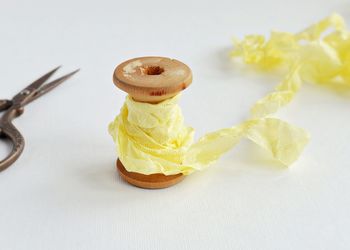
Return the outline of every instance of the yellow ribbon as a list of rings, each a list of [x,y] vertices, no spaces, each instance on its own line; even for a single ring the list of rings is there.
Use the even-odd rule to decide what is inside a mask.
[[[162,173],[166,175],[171,175],[181,173],[187,175],[197,170],[201,170],[218,159],[223,154],[233,147],[244,137],[249,139],[269,152],[273,157],[284,165],[288,165],[296,160],[308,141],[308,135],[304,130],[293,126],[278,119],[269,117],[249,120],[233,127],[219,130],[205,135],[193,144],[194,129],[185,125],[181,110],[177,103],[179,95],[157,104],[138,103],[128,96],[119,114],[109,127],[109,131],[116,143],[118,156],[125,167],[128,171],[145,174]]]
[[[270,37],[267,41],[263,35],[250,35],[245,37],[243,41],[234,40],[235,47],[231,54],[234,57],[242,57],[246,63],[256,65],[265,70],[269,70],[281,67],[286,67],[288,71],[285,77],[275,90],[257,102],[252,109],[252,118],[236,126],[219,130],[205,135],[197,142],[193,143],[194,130],[184,125],[184,121],[180,108],[177,103],[179,96],[174,97],[158,104],[138,103],[127,97],[121,112],[109,126],[109,131],[116,143],[118,156],[127,170],[144,174],[162,173],[168,175],[182,173],[186,175],[204,168],[215,161],[223,154],[232,148],[243,138],[247,138],[271,153],[272,157],[285,165],[289,165],[297,159],[310,138],[305,131],[278,119],[269,117],[281,107],[289,103],[305,81],[325,86],[337,91],[350,90],[350,33],[346,30],[344,22],[341,16],[334,14],[309,27],[300,33],[294,34],[286,32],[272,32]],[[330,28],[334,29],[330,32],[325,34]]]
[[[286,32],[273,31],[267,41],[263,35],[248,35],[241,41],[234,39],[234,50],[230,53],[234,57],[242,57],[247,64],[253,64],[264,70],[269,70],[286,67],[288,72],[282,82],[277,86],[275,91],[269,94],[255,104],[251,110],[253,117],[260,117],[274,113],[281,107],[289,103],[300,88],[303,82],[309,82],[327,87],[335,91],[343,93],[350,90],[350,34],[347,30],[343,18],[337,14],[333,14],[328,17],[298,33],[294,34]]]

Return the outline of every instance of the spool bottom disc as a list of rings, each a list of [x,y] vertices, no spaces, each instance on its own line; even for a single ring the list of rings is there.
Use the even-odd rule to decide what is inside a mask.
[[[124,180],[132,185],[142,188],[149,189],[157,189],[166,188],[176,184],[183,180],[185,177],[184,175],[180,173],[181,174],[172,175],[156,174],[146,175],[134,172],[130,172],[126,170],[121,161],[118,159],[116,163],[117,169],[120,175]]]

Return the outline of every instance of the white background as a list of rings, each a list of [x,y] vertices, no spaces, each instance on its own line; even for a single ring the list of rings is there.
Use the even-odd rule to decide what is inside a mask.
[[[236,148],[207,170],[187,177],[183,182],[169,189],[153,191],[139,189],[126,184],[116,174],[114,163],[116,157],[113,143],[107,132],[107,124],[117,115],[126,94],[115,88],[111,80],[114,67],[125,59],[149,55],[167,56],[181,60],[193,68],[194,84],[183,93],[181,104],[187,124],[197,128],[197,137],[209,131],[234,125],[248,118],[249,107],[272,89],[282,77],[257,73],[245,66],[232,63],[228,57],[232,37],[253,33],[268,34],[271,29],[295,32],[335,11],[343,15],[350,25],[350,4],[347,0],[233,1],[103,1],[0,1],[0,81],[1,97],[10,98],[32,80],[60,64],[64,65],[60,75],[81,67],[80,73],[46,96],[25,108],[25,114],[14,122],[26,138],[26,146],[23,155],[13,166],[0,174],[0,250],[25,249],[104,249],[346,249],[350,249],[350,160],[349,147],[350,133],[349,98],[337,95],[317,86],[305,85],[291,105],[281,111],[278,116],[309,131],[313,138],[301,158],[290,168],[286,169],[274,163],[249,142],[244,140]],[[1,157],[9,150],[9,145],[0,144]]]

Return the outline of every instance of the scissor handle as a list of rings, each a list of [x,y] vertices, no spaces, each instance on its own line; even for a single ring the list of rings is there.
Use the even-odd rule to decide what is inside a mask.
[[[11,122],[12,121],[8,121],[2,122],[0,120],[0,140],[6,138],[10,140],[12,144],[12,149],[8,156],[4,159],[0,161],[0,172],[4,170],[13,164],[19,157],[23,151],[25,142],[23,137],[21,134]]]

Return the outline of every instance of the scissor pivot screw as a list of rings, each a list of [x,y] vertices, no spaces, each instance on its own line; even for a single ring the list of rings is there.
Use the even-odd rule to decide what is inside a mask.
[[[25,95],[25,96],[30,94],[30,91],[28,90],[23,90],[21,93],[21,95]]]

